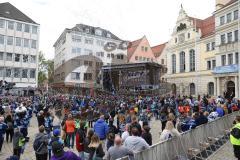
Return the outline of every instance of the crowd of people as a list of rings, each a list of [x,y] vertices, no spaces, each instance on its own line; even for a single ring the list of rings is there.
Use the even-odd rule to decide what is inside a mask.
[[[181,133],[195,128],[200,125],[207,123],[232,112],[240,109],[240,101],[236,99],[227,99],[220,96],[216,98],[211,98],[207,96],[199,96],[196,98],[184,96],[167,96],[163,97],[157,96],[134,96],[114,95],[100,94],[96,97],[69,95],[41,96],[24,97],[8,96],[4,96],[0,97],[0,158],[1,156],[3,143],[12,143],[13,149],[13,154],[10,158],[19,159],[24,152],[27,143],[32,139],[32,147],[35,152],[36,160],[61,160],[65,159],[82,160],[99,160],[105,158],[108,160],[114,160],[128,155],[130,159],[134,159],[134,153],[148,149],[153,145],[153,139],[151,131],[151,120],[161,121],[160,141],[165,141],[173,137],[181,136]],[[33,137],[28,137],[28,128],[33,117],[37,119],[38,126],[38,133]],[[37,124],[30,124],[36,126]]]

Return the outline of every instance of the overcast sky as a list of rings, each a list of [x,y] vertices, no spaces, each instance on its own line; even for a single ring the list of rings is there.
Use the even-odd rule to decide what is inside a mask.
[[[41,25],[40,32],[40,45],[39,50],[45,54],[47,58],[54,58],[54,50],[53,45],[65,28],[71,28],[76,24],[81,23],[100,27],[108,30],[122,39],[132,41],[140,38],[144,35],[146,35],[152,47],[153,46],[167,41],[170,37],[180,9],[180,5],[182,4],[188,15],[197,17],[198,18],[205,18],[213,14],[215,7],[215,0],[7,0],[35,21]]]

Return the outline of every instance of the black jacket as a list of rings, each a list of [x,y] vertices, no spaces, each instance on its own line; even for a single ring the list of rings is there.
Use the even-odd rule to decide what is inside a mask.
[[[151,133],[146,133],[145,131],[142,135],[142,137],[151,147],[152,143],[152,137]]]

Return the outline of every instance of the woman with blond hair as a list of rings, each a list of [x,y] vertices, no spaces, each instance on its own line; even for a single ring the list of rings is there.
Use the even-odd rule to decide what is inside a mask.
[[[172,121],[167,121],[165,129],[163,131],[160,136],[160,141],[164,141],[176,136],[179,137],[180,135],[181,134],[177,131],[178,130],[174,128],[174,125]]]
[[[96,135],[98,134],[94,134],[91,138],[91,141],[88,147],[89,147],[90,151],[89,158],[89,160],[102,160],[105,154],[103,150],[103,148],[100,140],[98,136]]]

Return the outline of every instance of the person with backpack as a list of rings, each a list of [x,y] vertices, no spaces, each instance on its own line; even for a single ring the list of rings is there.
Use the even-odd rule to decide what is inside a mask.
[[[60,137],[60,129],[57,129],[53,130],[53,136],[49,139],[48,146],[48,152],[49,160],[51,157],[52,147],[52,143],[56,141],[64,146],[64,142],[63,141]]]
[[[77,131],[76,132],[76,146],[77,150],[79,153],[79,157],[84,160],[84,141],[86,137],[85,130],[85,124],[82,120],[80,123],[80,125]]]
[[[25,142],[25,138],[24,138],[22,133],[20,132],[18,128],[15,128],[13,138],[13,155],[16,155],[20,160],[21,150],[22,152],[22,147],[23,147]]]
[[[9,138],[10,136],[10,142],[12,142],[12,140],[14,132],[13,124],[14,122],[11,114],[10,113],[6,116],[5,121],[6,125],[7,123],[8,128],[6,130],[6,140],[8,144]]]
[[[36,158],[36,160],[47,160],[48,156],[48,136],[45,132],[44,134],[45,128],[43,125],[39,127],[39,133],[37,133],[35,139],[33,143],[33,147],[35,152]]]

